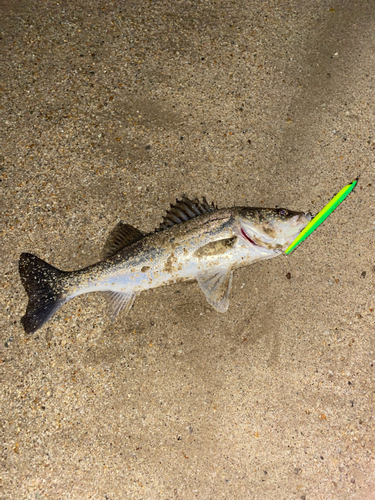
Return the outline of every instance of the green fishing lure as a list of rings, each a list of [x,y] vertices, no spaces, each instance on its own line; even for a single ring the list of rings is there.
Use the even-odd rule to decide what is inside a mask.
[[[309,223],[292,243],[285,251],[286,254],[289,254],[312,233],[321,224],[350,193],[354,188],[358,181],[356,178],[353,182],[345,186]]]

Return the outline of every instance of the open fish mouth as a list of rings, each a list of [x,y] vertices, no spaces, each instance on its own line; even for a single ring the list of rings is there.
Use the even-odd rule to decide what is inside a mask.
[[[299,217],[294,220],[298,223],[299,226],[301,223],[301,227],[295,232],[294,237],[297,237],[306,227],[314,217],[310,212],[306,212],[308,213],[303,213],[298,216]]]
[[[309,212],[305,213],[300,215],[302,216],[299,216],[299,220],[301,218],[305,218],[307,222],[305,222],[303,226],[296,232],[296,236],[297,236],[302,232],[315,216],[314,216]],[[300,220],[297,221],[300,222]]]
[[[301,213],[293,217],[293,225],[295,225],[295,223],[300,223],[304,224],[304,227],[311,221],[313,217],[311,213],[309,212],[305,213]]]

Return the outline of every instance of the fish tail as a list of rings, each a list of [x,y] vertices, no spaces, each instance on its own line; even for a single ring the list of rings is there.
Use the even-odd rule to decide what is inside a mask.
[[[21,322],[26,333],[30,334],[43,326],[68,299],[63,290],[62,277],[68,273],[60,270],[48,264],[34,255],[26,253],[22,253],[19,262],[19,270],[22,283],[28,295],[29,300],[26,311],[26,314],[22,317]]]

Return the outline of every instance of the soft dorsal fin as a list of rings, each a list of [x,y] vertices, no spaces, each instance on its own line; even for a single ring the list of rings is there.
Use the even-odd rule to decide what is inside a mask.
[[[171,207],[163,218],[163,222],[159,225],[161,226],[155,231],[160,231],[168,228],[174,226],[172,225],[178,224],[203,214],[214,211],[217,207],[213,202],[210,206],[204,196],[201,202],[197,197],[194,201],[184,196],[181,201],[177,199],[174,205],[171,204]]]
[[[102,257],[105,259],[110,257],[114,255],[118,252],[125,247],[130,245],[138,241],[144,237],[145,233],[137,229],[130,225],[120,222],[119,222],[111,232],[106,242],[102,251]]]

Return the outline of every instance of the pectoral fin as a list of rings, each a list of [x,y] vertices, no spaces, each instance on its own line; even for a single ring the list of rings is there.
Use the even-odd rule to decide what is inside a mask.
[[[137,293],[125,292],[126,293],[106,291],[101,293],[103,293],[108,303],[109,314],[111,321],[115,321],[117,316],[121,311],[125,311],[125,315],[127,315],[134,303]]]
[[[226,239],[214,241],[207,244],[199,248],[194,252],[194,256],[200,257],[208,257],[225,254],[233,250],[233,247],[237,241],[237,237],[233,235],[233,237]]]
[[[222,313],[226,312],[229,306],[229,296],[231,288],[233,272],[230,268],[224,267],[218,267],[208,271],[198,273],[197,278],[198,284],[205,295],[208,303],[218,311]]]

